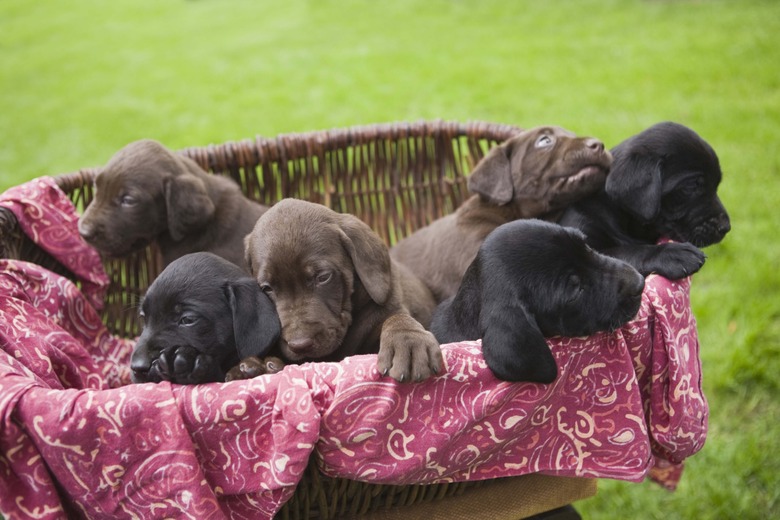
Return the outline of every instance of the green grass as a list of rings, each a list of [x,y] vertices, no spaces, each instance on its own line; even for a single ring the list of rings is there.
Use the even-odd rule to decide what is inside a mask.
[[[0,190],[34,177],[103,164],[121,146],[140,137],[153,137],[173,148],[367,123],[422,119],[485,120],[522,125],[557,124],[579,133],[601,137],[610,146],[660,120],[673,120],[692,126],[718,150],[725,176],[720,193],[732,216],[733,229],[723,244],[709,248],[707,265],[693,280],[693,303],[701,338],[705,390],[711,409],[709,440],[701,452],[689,460],[680,488],[673,494],[649,484],[603,481],[598,496],[577,506],[587,518],[767,518],[780,516],[780,278],[777,201],[780,180],[780,3],[773,1],[617,1],[398,0],[393,2],[342,0],[268,2],[259,0],[183,1],[164,0],[54,1],[5,0],[0,6]]]

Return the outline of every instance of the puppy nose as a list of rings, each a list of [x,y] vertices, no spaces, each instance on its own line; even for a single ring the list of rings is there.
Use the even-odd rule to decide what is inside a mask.
[[[645,284],[645,279],[642,275],[632,268],[631,268],[629,273],[622,280],[619,287],[619,293],[621,298],[634,298],[642,295]]]
[[[88,241],[89,240],[94,237],[95,231],[93,227],[87,223],[83,222],[84,221],[79,220],[78,225],[78,230],[81,237]]]
[[[288,341],[287,344],[290,349],[295,352],[299,352],[304,351],[312,347],[314,343],[311,338],[297,338]]]
[[[604,146],[603,142],[595,138],[589,138],[585,140],[585,145],[592,150],[599,153],[604,151]]]
[[[717,229],[720,234],[724,235],[731,230],[730,220],[727,215],[721,215],[717,223]]]
[[[143,374],[147,373],[150,370],[151,364],[150,360],[147,358],[139,358],[133,357],[131,361],[131,370],[136,373]]]

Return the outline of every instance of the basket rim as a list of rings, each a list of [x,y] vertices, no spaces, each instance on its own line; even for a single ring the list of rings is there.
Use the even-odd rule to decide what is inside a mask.
[[[313,155],[314,151],[326,152],[340,148],[364,144],[383,139],[393,140],[435,137],[449,139],[469,136],[498,141],[503,141],[516,134],[522,132],[523,128],[510,124],[476,120],[461,121],[438,119],[426,120],[422,119],[413,122],[403,121],[363,124],[319,130],[284,133],[269,138],[258,133],[255,137],[176,149],[175,153],[190,156],[203,152],[209,157],[209,163],[216,162],[213,158],[226,153],[232,155],[236,154],[236,149],[248,146],[256,153],[268,146],[280,145],[285,150],[299,150],[304,153],[288,156],[283,159],[292,160]],[[76,171],[60,173],[51,175],[59,187],[66,192],[93,182],[95,177],[104,165],[80,168]]]

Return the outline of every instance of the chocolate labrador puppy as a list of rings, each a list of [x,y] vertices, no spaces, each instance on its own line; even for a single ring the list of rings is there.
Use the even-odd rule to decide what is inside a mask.
[[[565,211],[559,221],[562,225],[580,228],[587,236],[588,243],[601,252],[627,261],[643,274],[657,273],[669,279],[679,279],[697,272],[706,260],[700,248],[720,242],[730,229],[730,219],[717,194],[722,175],[717,155],[710,145],[691,129],[673,122],[664,122],[655,125],[617,145],[612,151],[614,161],[604,189],[598,193],[573,205]],[[677,241],[672,243],[655,244],[662,236]]]
[[[267,208],[244,197],[238,185],[226,177],[208,174],[190,159],[171,152],[159,143],[152,140],[141,140],[128,145],[117,152],[95,178],[95,198],[79,219],[79,232],[85,240],[102,253],[114,257],[121,257],[138,250],[156,240],[159,245],[165,266],[185,254],[199,251],[210,251],[240,266],[243,262],[243,238],[252,228],[256,220]]]
[[[602,330],[614,330],[633,318],[639,310],[645,279],[627,263],[598,253],[586,245],[584,234],[577,230],[530,218],[501,225],[487,237],[474,260],[467,270],[457,294],[439,305],[434,314],[431,329],[441,343],[481,338],[485,360],[495,376],[503,380],[551,383],[557,376],[557,366],[544,337],[557,335],[571,337],[589,335]]]
[[[281,357],[288,361],[323,360],[332,361],[356,354],[378,353],[378,369],[399,381],[419,381],[439,372],[443,364],[440,348],[432,334],[425,330],[435,305],[433,298],[422,283],[402,267],[391,260],[386,246],[371,228],[355,216],[336,212],[322,205],[294,199],[284,199],[276,204],[261,217],[246,241],[247,264],[261,288],[275,303],[282,329],[280,343]]]
[[[611,155],[605,150],[602,142],[594,138],[580,137],[562,128],[545,126],[527,130],[493,148],[477,165],[468,178],[468,189],[476,194],[464,202],[455,212],[439,219],[397,243],[391,250],[391,257],[406,266],[429,287],[438,303],[455,294],[465,270],[474,258],[482,242],[489,233],[500,225],[513,220],[537,217],[548,217],[575,201],[592,194],[603,187],[611,162]]]
[[[260,289],[256,282],[234,264],[209,252],[199,252],[183,256],[169,264],[150,286],[142,302],[141,313],[144,319],[144,327],[130,358],[133,382],[158,382],[162,380],[185,384],[225,381],[227,372],[245,358],[263,356],[277,343],[281,328],[273,303]],[[252,360],[245,370],[239,367],[231,373],[230,379],[247,378],[259,374]],[[269,359],[272,365],[263,367],[268,371],[275,371],[284,365]]]

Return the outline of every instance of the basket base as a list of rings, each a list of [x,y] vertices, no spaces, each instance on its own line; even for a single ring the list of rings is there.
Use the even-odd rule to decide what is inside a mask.
[[[481,486],[468,489],[461,494],[442,499],[366,513],[359,518],[367,520],[428,520],[462,518],[484,518],[494,520],[516,520],[555,510],[579,500],[593,496],[597,491],[597,479],[558,477],[539,474],[530,474],[516,477],[498,479],[486,482]],[[568,514],[571,509],[562,512]]]

